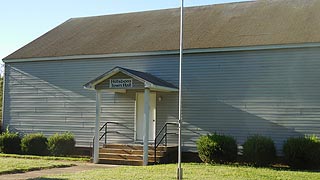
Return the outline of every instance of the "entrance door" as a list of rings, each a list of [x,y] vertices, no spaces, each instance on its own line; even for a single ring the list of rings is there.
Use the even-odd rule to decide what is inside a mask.
[[[144,112],[144,93],[137,93],[136,104],[136,120],[135,124],[136,128],[136,140],[139,141],[143,141],[144,129],[143,131]],[[149,141],[154,141],[155,135],[156,115],[156,93],[150,93],[150,100],[149,105],[150,103],[149,116]]]

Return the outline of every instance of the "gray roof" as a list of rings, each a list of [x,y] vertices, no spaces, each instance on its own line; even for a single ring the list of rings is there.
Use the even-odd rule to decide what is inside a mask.
[[[123,70],[124,71],[129,72],[129,73],[134,75],[142,79],[155,85],[176,89],[178,88],[174,85],[153,75],[149,73],[138,71],[130,69],[119,67],[117,67]]]
[[[150,84],[151,82],[151,88],[154,88],[154,86],[167,88],[173,91],[177,90],[178,88],[174,85],[151,74],[150,73],[142,72],[117,66],[112,69],[94,79],[84,85],[85,88],[90,89],[94,88],[94,86],[109,78],[118,73],[121,72],[138,80],[144,83],[147,82]]]
[[[233,3],[186,8],[185,15],[185,48],[188,49],[249,46],[260,45],[288,44],[320,42],[320,0],[259,0],[256,2],[251,2]],[[72,18],[5,58],[6,59],[15,59],[80,55],[92,55],[122,53],[163,51],[170,50],[178,50],[179,46],[179,9],[160,10],[102,16],[78,18]]]

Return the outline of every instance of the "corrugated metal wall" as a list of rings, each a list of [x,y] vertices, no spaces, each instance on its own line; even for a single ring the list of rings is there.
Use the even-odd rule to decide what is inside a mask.
[[[195,150],[195,142],[199,135],[214,132],[229,134],[237,138],[238,143],[242,144],[248,135],[260,134],[272,137],[275,141],[279,151],[283,142],[287,137],[308,134],[315,134],[320,135],[320,78],[320,48],[302,48],[298,49],[268,50],[198,54],[189,54],[185,56],[183,68],[183,115],[184,127],[183,134],[185,150]],[[82,85],[114,67],[118,66],[148,72],[174,84],[178,85],[178,56],[148,56],[140,57],[100,59],[40,62],[6,63],[6,83],[4,125],[10,124],[12,128],[26,132],[41,131],[49,135],[53,133],[68,130],[73,132],[77,138],[77,146],[90,145],[93,132],[95,113],[95,96],[94,92],[82,89]],[[103,94],[102,121],[111,120],[125,123],[129,129],[134,129],[135,91],[130,91],[126,94]],[[177,93],[158,93],[162,100],[157,102],[157,130],[166,122],[177,121]],[[130,142],[134,133],[125,128],[115,128],[121,133],[112,135],[112,141]]]
[[[172,83],[176,84],[178,79],[176,70],[178,62],[172,57],[156,57],[147,57],[99,59],[40,62],[12,63],[7,63],[5,70],[6,81],[4,125],[5,127],[10,124],[10,128],[15,129],[23,133],[42,132],[46,135],[51,135],[57,132],[71,131],[75,134],[78,146],[90,146],[92,143],[92,139],[94,131],[95,113],[95,92],[83,89],[83,85],[91,80],[117,66],[130,68],[151,73]],[[135,90],[130,90],[125,94],[104,92],[102,95],[102,114],[101,125],[108,120],[120,122],[122,125],[109,125],[116,133],[110,133],[108,139],[112,142],[132,142],[134,135],[135,101]],[[157,123],[162,124],[168,118],[176,117],[176,107],[170,107],[168,114],[163,110],[158,110],[164,114],[158,113]],[[163,99],[159,106],[165,102],[171,101],[166,96],[170,97],[172,93],[162,93]]]
[[[274,50],[221,53],[189,56],[185,58],[183,97],[183,116],[185,119],[187,129],[192,130],[194,133],[190,131],[184,131],[185,146],[192,146],[198,137],[195,134],[200,133],[216,132],[225,134],[229,134],[237,138],[238,143],[242,144],[248,135],[261,134],[273,138],[279,150],[287,137],[308,134],[315,134],[320,135],[320,83],[319,79],[320,75],[320,49],[317,48],[309,49]]]

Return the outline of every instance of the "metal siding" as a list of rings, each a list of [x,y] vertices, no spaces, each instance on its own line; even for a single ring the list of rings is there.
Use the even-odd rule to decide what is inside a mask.
[[[320,97],[319,93],[320,87],[319,77],[320,57],[319,49],[315,48],[309,49],[297,49],[258,51],[236,52],[195,55],[185,56],[183,70],[183,118],[186,130],[184,132],[184,146],[188,147],[193,146],[192,150],[195,150],[195,143],[199,134],[203,134],[215,132],[234,136],[239,144],[243,144],[247,136],[256,134],[260,134],[271,137],[274,140],[279,153],[283,143],[289,136],[298,136],[306,134],[315,134],[319,135],[320,123],[319,115],[320,101]]]
[[[200,54],[189,54],[184,56],[183,67],[183,87],[182,91],[183,99],[183,140],[184,150],[195,150],[195,143],[200,134],[215,132],[227,134],[234,136],[240,145],[248,135],[260,134],[272,137],[276,144],[279,152],[283,142],[287,137],[308,134],[319,134],[320,124],[320,99],[319,95],[320,85],[319,77],[320,53],[319,48],[299,48],[293,49],[228,52]],[[11,127],[28,132],[37,130],[49,135],[53,133],[68,130],[74,133],[77,139],[77,145],[90,145],[93,134],[95,111],[95,96],[94,92],[82,89],[82,85],[116,66],[123,67],[150,73],[171,83],[178,85],[178,56],[148,56],[140,57],[58,61],[42,62],[7,63],[6,74],[4,124],[8,125],[10,120]],[[122,122],[126,124],[129,129],[134,127],[134,115],[135,91],[128,91],[127,94],[104,93],[102,107],[102,122],[109,120]],[[157,101],[157,132],[165,122],[177,121],[177,93],[168,93],[158,92],[157,97],[162,97],[162,101]],[[121,133],[109,135],[112,142],[129,142],[134,134],[125,128],[114,127],[114,130]]]
[[[168,122],[173,122],[177,123],[178,121],[178,92],[169,92],[171,93],[158,92],[157,95],[158,100],[157,101],[157,115],[156,132],[158,133],[167,121]],[[176,145],[178,136],[176,135],[170,134],[172,135],[168,135],[168,143]],[[171,133],[176,133],[178,132],[177,127],[176,125],[168,125],[168,132]],[[160,96],[161,97],[161,101],[159,101]],[[162,135],[158,137],[161,139]]]
[[[40,62],[7,63],[5,75],[7,87],[5,93],[5,126],[10,124],[10,128],[23,133],[29,133],[38,131],[42,132],[46,135],[51,135],[57,132],[71,131],[76,137],[77,146],[92,146],[92,139],[94,131],[95,111],[95,92],[83,89],[84,84],[116,66],[124,67],[141,71],[148,72],[172,83],[176,83],[178,79],[176,69],[171,67],[177,67],[177,62],[171,57],[152,56],[148,57],[120,58],[79,60]],[[127,90],[126,94],[106,92],[102,92],[102,100],[101,125],[108,120],[111,121],[117,121],[125,126],[113,125],[109,125],[113,132],[109,134],[108,138],[109,142],[117,142],[124,143],[131,142],[134,137],[135,93],[140,90]]]
[[[101,126],[107,121],[111,121],[119,123],[119,125],[115,124],[110,124],[108,127],[108,131],[112,131],[112,133],[108,133],[108,139],[107,137],[108,142],[113,142],[132,143],[134,140],[134,131],[135,99],[135,91],[129,91],[125,94],[119,93],[108,93],[106,92],[102,94],[102,100],[101,109],[102,107],[101,116]]]

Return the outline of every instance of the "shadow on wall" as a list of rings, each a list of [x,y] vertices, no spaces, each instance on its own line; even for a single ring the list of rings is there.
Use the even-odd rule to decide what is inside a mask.
[[[45,116],[47,119],[41,118],[42,122],[46,121],[49,123],[58,121],[66,123],[65,127],[60,127],[54,128],[62,131],[68,125],[74,125],[93,134],[94,121],[95,115],[95,93],[91,91],[85,90],[81,87],[90,77],[83,77],[89,75],[80,75],[75,79],[76,83],[71,84],[72,79],[69,77],[64,79],[65,74],[57,74],[57,76],[47,76],[37,69],[37,76],[45,79],[45,80],[35,77],[7,64],[6,75],[10,78],[9,82],[12,86],[9,93],[14,93],[16,99],[11,99],[11,95],[5,98],[12,103],[5,105],[7,110],[19,107],[20,112],[14,111],[6,117],[15,119],[16,127],[28,126],[31,131],[36,130],[32,128],[42,126],[30,119],[26,119],[31,113],[41,115],[55,115],[60,112],[59,117]],[[204,134],[216,132],[234,136],[241,145],[248,135],[258,134],[273,137],[279,151],[283,142],[288,136],[298,136],[303,135],[293,129],[274,122],[250,112],[234,106],[230,103],[212,99],[207,99],[203,97],[198,98],[204,98],[203,101],[210,102],[209,107],[204,110],[200,108],[202,104],[196,104],[191,101],[183,101],[183,108],[187,108],[192,105],[190,112],[184,110],[184,126],[185,130],[183,130],[184,146],[190,146],[195,147],[195,143],[200,134]],[[34,101],[31,105],[27,106],[23,101],[19,102],[20,97],[22,101],[24,97],[29,95],[37,95]],[[177,110],[167,106],[168,117],[163,117],[163,121],[166,119],[176,120],[175,113]],[[97,72],[92,72],[92,77],[96,76]],[[171,103],[176,105],[176,99]],[[43,106],[50,105],[50,109]],[[86,139],[91,142],[90,137]],[[115,114],[108,114],[111,115],[115,117]],[[79,111],[84,112],[79,114]]]
[[[6,76],[9,80],[6,83],[5,111],[4,128],[10,124],[10,129],[23,134],[37,132],[42,132],[46,135],[51,135],[55,133],[62,133],[70,130],[76,136],[82,136],[83,141],[77,141],[77,143],[83,144],[91,142],[90,137],[84,137],[76,132],[83,131],[93,134],[95,113],[95,99],[93,100],[89,97],[83,96],[75,92],[62,88],[57,85],[50,84],[50,83],[33,76],[9,65],[6,65]]]
[[[8,116],[11,120],[10,125],[10,130],[24,134],[41,131],[47,134],[52,134],[56,132],[64,132],[69,129],[59,128],[52,129],[44,127],[41,128],[39,123],[27,122],[36,120],[41,121],[50,121],[49,124],[53,122],[58,122],[56,125],[72,126],[78,128],[74,131],[82,130],[92,134],[94,130],[95,110],[95,105],[96,101],[95,96],[95,92],[86,90],[84,91],[88,93],[82,95],[74,92],[82,91],[83,87],[78,87],[78,91],[73,91],[61,88],[8,65],[7,75],[11,86],[10,93],[6,98],[9,103],[6,104],[6,109],[11,109],[12,113]],[[127,103],[122,107],[119,105],[129,98],[130,103],[134,104],[136,102],[131,98],[136,96],[131,92],[129,96],[121,94],[116,94],[111,98],[104,93],[102,95],[102,107],[101,126],[112,117],[112,120],[124,124],[128,127],[111,125],[110,128],[116,128],[117,130],[110,134],[110,137],[114,137],[120,141],[128,142],[132,142],[134,130],[133,124],[134,114],[134,106],[129,110]],[[105,106],[106,101],[115,104],[116,108]],[[119,111],[126,112],[126,116],[119,114]],[[31,117],[26,121],[20,121],[27,117]],[[133,116],[129,119],[125,117],[129,115]],[[87,138],[91,144],[90,138],[94,135]],[[88,94],[93,94],[93,96],[88,96]],[[127,132],[128,128],[131,131]],[[84,130],[80,128],[87,128]]]
[[[183,146],[190,146],[195,147],[190,150],[192,151],[196,150],[196,142],[200,135],[203,135],[216,132],[221,134],[230,135],[236,138],[238,144],[242,145],[248,136],[258,134],[270,137],[274,140],[278,153],[282,154],[281,153],[282,144],[288,137],[293,136],[301,136],[305,135],[296,131],[292,128],[289,128],[258,116],[228,104],[218,101],[214,101],[214,108],[211,109],[211,115],[204,117],[199,116],[198,120],[191,119],[193,120],[184,119],[183,140]]]
[[[77,96],[81,95],[72,89],[68,90],[60,88],[59,84],[55,85],[51,83],[39,78],[32,75],[24,72],[16,68],[9,66],[11,65],[6,65],[6,72],[6,76],[10,78],[9,79],[10,85],[17,86],[21,88],[28,88],[28,90],[34,90],[33,92],[39,93],[39,94],[43,93],[50,96],[60,98],[58,97],[62,97],[70,102],[74,102],[69,98],[77,95]],[[95,101],[95,93],[89,93],[93,95],[87,98],[91,99],[94,103]],[[83,90],[83,87],[76,87],[79,89]],[[63,84],[63,78],[60,79]],[[85,92],[91,92],[86,90]],[[88,96],[88,93],[84,95]]]
[[[101,127],[108,121],[114,123],[108,123],[107,130],[108,128],[107,139],[108,143],[132,143],[134,140],[135,129],[134,128],[134,118],[135,114],[134,110],[135,98],[135,93],[131,92],[127,92],[126,94],[118,93],[112,93],[102,92],[101,108],[102,108],[101,114],[100,127]],[[104,129],[102,133],[106,130]],[[112,104],[112,106],[109,105]]]
[[[83,59],[68,61],[55,61],[19,63],[12,63],[6,64],[5,70],[8,76],[24,77],[24,79],[29,79],[39,80],[55,88],[62,89],[62,91],[72,92],[94,101],[95,101],[95,92],[90,90],[84,89],[83,85],[103,74],[117,66],[150,73],[153,75],[163,79],[174,84],[177,84],[178,78],[178,74],[177,70],[178,66],[178,61],[172,61],[172,59],[176,59],[177,56],[170,56],[170,58],[166,58],[153,56],[153,57],[110,58],[106,59]],[[159,67],[159,60],[168,66],[166,67]]]

